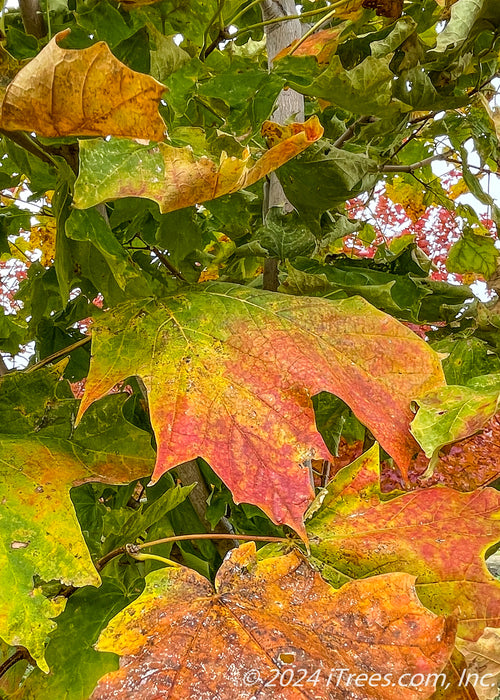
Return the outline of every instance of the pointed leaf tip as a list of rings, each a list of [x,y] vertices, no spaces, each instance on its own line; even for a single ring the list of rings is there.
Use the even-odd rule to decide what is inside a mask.
[[[353,298],[335,302],[317,298],[295,297],[232,285],[215,283],[160,300],[123,305],[103,315],[93,326],[93,355],[80,415],[93,400],[102,396],[126,376],[141,375],[147,389],[152,423],[159,446],[153,480],[182,462],[199,457],[206,459],[232,492],[235,502],[255,503],[275,522],[288,524],[304,537],[303,516],[313,496],[306,460],[329,458],[329,453],[316,427],[311,396],[324,390],[335,394],[348,403],[404,471],[417,447],[409,431],[411,399],[433,386],[445,383],[437,354],[410,330],[361,299]]]

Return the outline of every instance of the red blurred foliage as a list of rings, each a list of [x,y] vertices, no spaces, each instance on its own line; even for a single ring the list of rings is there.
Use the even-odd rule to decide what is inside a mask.
[[[413,235],[418,246],[430,259],[435,267],[430,276],[434,279],[458,283],[462,281],[462,275],[449,273],[446,268],[446,262],[451,247],[462,235],[463,222],[456,212],[452,211],[441,205],[432,204],[423,209],[423,213],[415,221],[409,216],[402,205],[393,202],[386,194],[383,183],[375,189],[370,199],[366,202],[360,197],[351,200],[346,203],[346,208],[349,218],[365,221],[373,225],[376,237],[369,245],[356,236],[347,236],[344,240],[344,253],[351,256],[373,258],[378,247],[384,243],[388,245],[396,238],[408,235]],[[460,175],[459,171],[451,171],[441,178],[442,187],[449,192],[459,181]],[[492,219],[482,215],[481,224],[496,238],[496,226]]]

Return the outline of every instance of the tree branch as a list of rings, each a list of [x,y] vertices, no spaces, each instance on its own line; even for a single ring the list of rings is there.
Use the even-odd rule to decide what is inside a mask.
[[[206,517],[206,510],[207,504],[210,494],[200,469],[196,460],[191,460],[176,467],[176,474],[184,485],[196,483],[196,485],[189,495],[189,500],[199,519],[208,533],[208,537],[213,536],[210,532],[211,526]],[[224,535],[223,539],[228,538],[233,538],[229,522],[223,517],[214,528],[214,532]],[[224,542],[220,543],[217,548],[222,558],[232,548],[237,546],[236,540],[232,539],[230,543]]]
[[[446,153],[434,155],[413,164],[407,165],[382,165],[379,169],[380,172],[395,172],[412,173],[438,160],[447,160],[452,152],[446,152]]]
[[[265,27],[268,62],[268,69],[272,69],[274,57],[283,49],[302,36],[302,27],[299,19],[284,20],[285,17],[296,17],[295,0],[263,0],[261,6],[264,23],[269,22]],[[284,123],[293,116],[302,121],[304,117],[304,97],[293,90],[282,91],[278,97],[277,106],[272,118],[279,123]],[[264,221],[270,208],[280,206],[289,211],[293,209],[285,194],[277,175],[273,172],[269,177],[263,211]],[[277,291],[279,283],[278,270],[278,260],[274,258],[269,258],[264,261],[263,288],[270,291]],[[271,24],[278,19],[279,23]]]
[[[42,38],[46,33],[45,22],[40,7],[39,0],[19,0],[19,4],[23,25],[26,33],[34,36],[38,39]]]
[[[349,127],[346,130],[332,145],[336,148],[340,148],[349,140],[355,135],[356,127],[376,121],[376,118],[372,116],[363,116],[358,119]]]
[[[161,263],[177,278],[182,281],[187,282],[186,278],[183,276],[181,272],[177,270],[163,253],[156,247],[152,247],[151,250],[156,256]]]
[[[160,544],[170,543],[180,541],[212,540],[219,541],[229,540],[234,543],[232,546],[237,547],[239,541],[253,541],[292,543],[301,544],[300,540],[295,541],[289,538],[280,537],[247,535],[216,533],[195,533],[197,534],[177,535],[139,544],[128,544],[117,548],[108,553],[96,562],[94,564],[99,573],[107,563],[113,559],[124,554],[129,553],[132,555],[146,548]]]

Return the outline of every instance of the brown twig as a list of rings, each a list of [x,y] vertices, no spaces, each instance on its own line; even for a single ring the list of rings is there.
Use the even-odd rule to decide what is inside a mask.
[[[180,541],[205,539],[210,540],[225,540],[248,541],[277,542],[288,543],[293,541],[289,538],[232,534],[214,533],[196,533],[198,534],[181,535],[177,535],[139,544],[130,544],[124,545],[111,551],[95,562],[95,567],[99,573],[107,563],[116,557],[127,553],[129,548],[133,551],[137,552],[151,546]]]
[[[20,647],[9,657],[0,665],[0,678],[12,667],[18,662],[22,660],[25,660],[35,665],[35,662],[32,658],[26,648]]]
[[[163,265],[175,276],[182,281],[187,282],[186,278],[184,277],[180,271],[176,269],[164,254],[156,247],[152,247],[151,250],[156,256]]]
[[[363,116],[358,119],[350,126],[346,130],[333,144],[333,147],[337,148],[341,148],[343,145],[345,143],[353,137],[357,126],[374,122],[376,117],[370,116]]]
[[[212,539],[232,539],[238,541],[288,542],[292,541],[289,538],[268,536],[261,536],[233,534],[209,533],[196,533],[198,534],[178,535],[142,543],[136,546],[140,550],[160,544],[185,540]]]

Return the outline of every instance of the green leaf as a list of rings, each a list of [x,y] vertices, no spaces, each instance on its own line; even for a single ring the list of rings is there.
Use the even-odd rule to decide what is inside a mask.
[[[178,46],[173,39],[173,35],[169,36],[165,36],[151,25],[147,27],[150,38],[151,70],[151,75],[161,82],[165,82],[169,76],[191,60],[189,54]]]
[[[1,414],[18,418],[4,425],[0,436],[1,468],[2,475],[0,534],[2,569],[0,636],[10,644],[26,646],[43,670],[49,670],[43,656],[46,636],[56,626],[52,619],[60,613],[66,603],[64,598],[47,599],[33,577],[47,581],[56,580],[74,586],[99,585],[99,578],[88,553],[69,495],[72,486],[88,481],[103,481],[109,483],[122,483],[149,473],[152,465],[152,454],[149,435],[126,422],[121,413],[124,395],[108,397],[96,407],[72,435],[72,425],[76,402],[68,398],[57,399],[55,395],[59,391],[58,372],[42,369],[32,375],[7,375],[1,379]],[[112,421],[107,421],[110,408]],[[22,386],[24,377],[26,381],[24,392]],[[31,391],[38,392],[31,399]]]
[[[446,353],[446,357],[442,361],[443,368],[448,384],[466,384],[476,376],[500,371],[500,357],[493,353],[486,342],[475,337],[456,339],[452,336],[431,344],[438,353]]]
[[[187,40],[192,42],[201,47],[206,29],[211,18],[216,16],[219,8],[216,0],[189,0],[189,2],[180,2],[177,0],[166,0],[163,5],[163,17],[173,33],[181,33]]]
[[[115,237],[109,225],[103,216],[95,207],[85,211],[73,210],[65,223],[66,234],[71,240],[89,242],[102,255],[119,287],[123,290],[138,296],[149,295],[151,291],[143,272],[133,262],[128,254]]]
[[[131,36],[136,32],[136,28],[127,24],[122,14],[106,0],[101,0],[89,10],[77,13],[77,22],[85,31],[92,34],[96,39],[104,41],[112,48]]]
[[[308,85],[304,85],[288,79],[289,86],[303,94],[322,98],[343,109],[355,114],[387,116],[387,111],[393,99],[392,94],[392,84],[395,77],[389,67],[390,57],[376,58],[370,55],[358,65],[350,70],[345,70],[338,56],[334,54],[327,69],[323,72]]]
[[[300,212],[318,212],[325,211],[371,188],[378,179],[377,164],[368,157],[336,148],[327,141],[323,139],[309,148],[279,170],[278,176],[288,198]]]
[[[468,229],[466,229],[459,240],[451,247],[446,265],[449,272],[466,273],[474,273],[482,275],[486,279],[492,277],[497,267],[500,254],[500,250],[496,247],[494,239],[488,236],[478,235]]]
[[[168,513],[184,501],[197,484],[192,484],[182,487],[178,485],[169,489],[151,504],[146,505],[142,504],[138,510],[132,512],[128,509],[123,509],[123,519],[120,518],[119,528],[115,532],[114,536],[107,536],[103,554],[125,544],[134,543],[139,537],[143,536],[150,527],[154,525]],[[113,517],[119,517],[119,511],[113,510]]]
[[[265,248],[269,251],[270,255],[278,258],[282,261],[293,259],[299,255],[306,255],[315,249],[316,240],[310,229],[294,214],[284,214],[279,207],[272,207],[266,217],[265,224],[255,234],[255,239]]]
[[[412,433],[421,445],[428,457],[433,457],[441,447],[469,436],[482,429],[487,422],[498,411],[500,399],[500,373],[489,375],[483,375],[470,380],[467,386],[446,386],[439,390],[431,392],[418,400],[419,410],[411,426]]]
[[[436,44],[435,51],[440,53],[455,49],[459,47],[467,40],[476,20],[479,18],[482,10],[485,5],[485,0],[458,0],[451,6],[451,16],[449,21],[443,31],[438,34]]]
[[[0,307],[0,349],[5,352],[15,355],[19,352],[20,346],[25,342],[28,335],[26,325],[16,316],[6,314],[3,308]]]
[[[292,293],[331,297],[338,296],[341,291],[349,296],[360,295],[376,307],[401,319],[418,320],[422,301],[431,292],[418,281],[407,274],[395,274],[363,265],[360,261],[349,262],[341,259],[335,260],[334,264],[323,265],[314,260],[301,257],[294,261],[294,269],[288,265],[288,277],[283,283],[283,289]],[[299,271],[313,277],[305,287],[305,279],[300,279],[297,273]]]
[[[119,657],[112,653],[95,651],[94,646],[102,630],[114,616],[134,600],[141,590],[137,590],[135,595],[126,595],[114,581],[106,578],[100,588],[85,587],[70,596],[64,612],[58,619],[58,628],[50,635],[46,656],[51,672],[47,675],[37,668],[31,671],[18,692],[12,696],[12,700],[40,700],[47,697],[53,700],[81,700],[90,696],[97,682],[104,674],[119,669]]]

